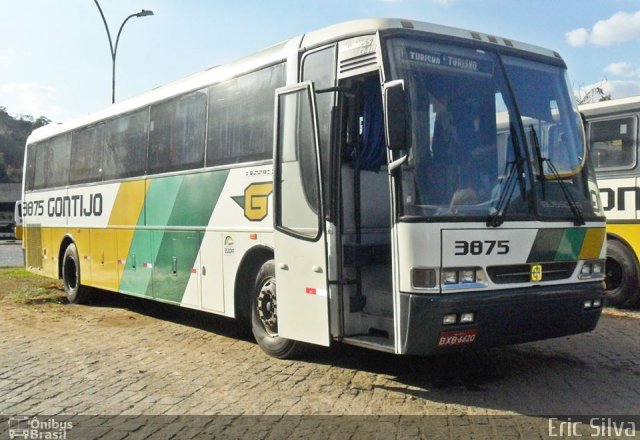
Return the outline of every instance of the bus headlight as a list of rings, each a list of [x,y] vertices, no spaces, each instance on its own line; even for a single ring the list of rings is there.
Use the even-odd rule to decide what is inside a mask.
[[[595,263],[594,261],[592,268],[592,272],[594,276],[599,276],[603,274],[604,272],[604,263],[601,261],[596,261]]]
[[[459,270],[459,275],[460,283],[475,283],[476,281],[476,271],[474,270],[461,270],[460,272]]]
[[[581,279],[586,279],[599,278],[603,277],[604,273],[604,260],[591,260],[584,262],[580,270],[579,277]]]
[[[475,268],[465,267],[467,268],[455,269],[442,269],[442,284],[449,286],[453,284],[472,284],[478,281],[477,269]]]
[[[458,271],[454,270],[443,270],[442,273],[442,280],[443,284],[458,284]]]

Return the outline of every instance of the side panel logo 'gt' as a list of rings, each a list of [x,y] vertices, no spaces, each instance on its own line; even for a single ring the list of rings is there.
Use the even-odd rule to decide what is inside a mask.
[[[253,183],[245,188],[244,195],[242,196],[235,196],[231,198],[244,210],[244,216],[250,221],[262,221],[268,214],[268,198],[273,190],[273,182],[260,182],[258,183]]]

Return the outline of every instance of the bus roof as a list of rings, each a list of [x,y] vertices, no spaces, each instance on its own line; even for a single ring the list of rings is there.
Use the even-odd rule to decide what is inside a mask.
[[[52,136],[73,130],[121,114],[191,91],[197,90],[211,84],[222,81],[269,64],[284,61],[291,49],[307,49],[347,38],[374,33],[378,31],[395,30],[416,31],[486,43],[490,43],[557,59],[561,59],[559,54],[551,50],[513,40],[468,30],[417,21],[391,18],[375,18],[354,20],[333,25],[295,37],[233,62],[219,66],[215,66],[187,77],[159,86],[135,96],[128,98],[97,111],[63,123],[52,123],[36,130],[29,136],[27,143],[37,142]]]
[[[640,109],[640,95],[630,97],[610,100],[587,104],[583,104],[579,106],[579,110],[587,116],[596,116],[612,114],[636,110],[636,111]]]

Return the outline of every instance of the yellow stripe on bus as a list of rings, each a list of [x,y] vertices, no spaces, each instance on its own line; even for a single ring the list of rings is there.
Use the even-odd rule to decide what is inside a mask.
[[[108,227],[112,233],[111,239],[113,243],[117,243],[117,256],[116,261],[118,274],[114,290],[117,290],[122,276],[133,238],[144,204],[148,187],[143,180],[121,182],[114,204],[107,228]]]
[[[600,256],[605,237],[605,228],[588,228],[586,232],[582,247],[579,256],[579,260],[592,259],[596,259]]]
[[[636,255],[640,255],[640,235],[638,232],[639,225],[637,223],[619,224],[613,223],[607,223],[607,232],[611,234],[615,235],[621,238],[631,247],[633,251]]]
[[[146,186],[144,180],[135,180],[121,183],[116,197],[108,224],[108,227],[121,226],[135,228],[138,222],[146,195]]]

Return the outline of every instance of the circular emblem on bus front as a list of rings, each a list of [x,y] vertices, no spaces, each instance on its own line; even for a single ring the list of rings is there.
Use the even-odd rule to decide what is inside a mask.
[[[530,277],[532,282],[538,282],[542,280],[542,266],[540,265],[532,265],[531,268]]]

